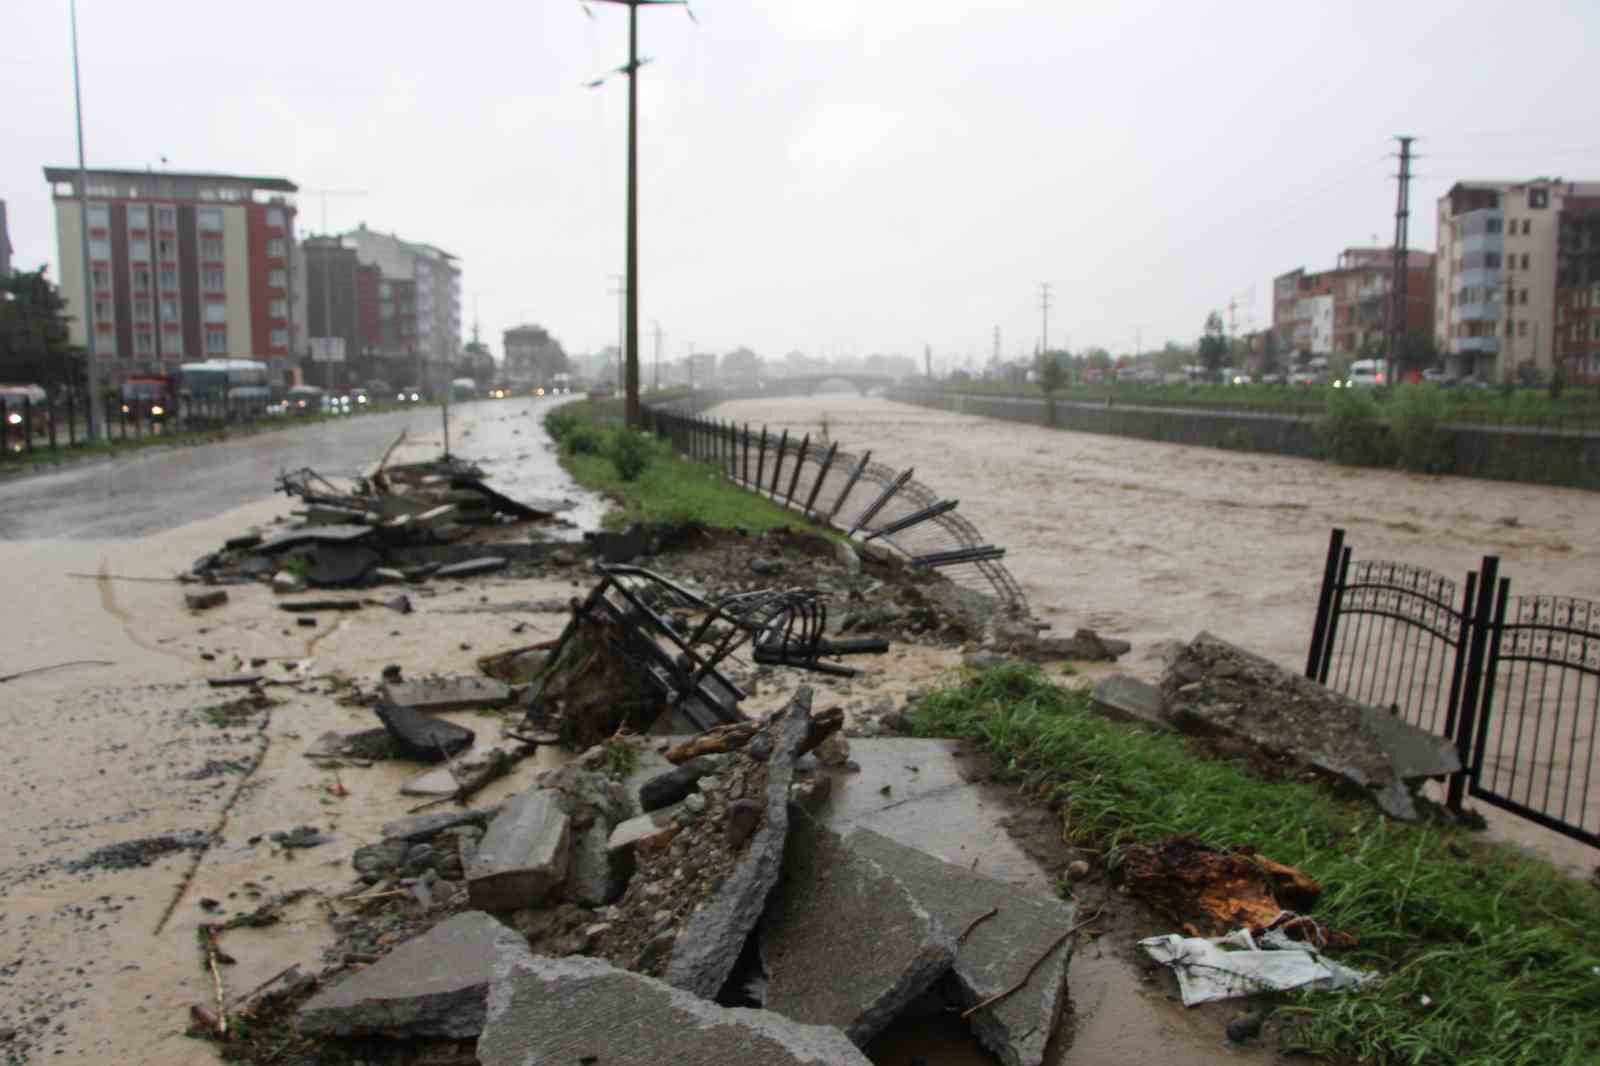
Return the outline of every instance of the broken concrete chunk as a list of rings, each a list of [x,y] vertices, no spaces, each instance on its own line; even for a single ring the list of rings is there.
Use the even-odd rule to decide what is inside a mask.
[[[631,872],[634,849],[641,845],[647,848],[656,843],[663,843],[678,831],[679,824],[675,818],[682,804],[675,804],[621,822],[611,832],[608,839],[608,849],[617,865],[626,872]]]
[[[288,594],[295,594],[305,591],[306,583],[304,578],[289,571],[279,571],[272,577],[272,587],[274,592],[281,595]]]
[[[407,681],[386,681],[382,687],[383,699],[392,706],[433,713],[472,709],[505,704],[510,698],[510,688],[500,681],[472,676]]]
[[[449,811],[425,815],[417,815],[385,824],[382,828],[384,839],[411,842],[425,841],[446,830],[465,825],[484,827],[499,813],[499,807],[489,809]]]
[[[507,560],[502,556],[484,556],[444,566],[439,569],[435,576],[441,579],[466,577],[500,570],[506,568]]]
[[[297,1028],[305,1035],[330,1037],[385,1036],[397,1038],[432,1037],[463,1039],[475,1037],[483,1030],[490,975],[497,953],[529,955],[522,937],[486,914],[476,911],[459,914],[396,948],[377,963],[318,993],[296,1013]]]
[[[1039,1066],[1067,999],[1067,971],[1073,946],[1070,938],[1050,950],[1050,945],[1073,928],[1077,911],[1072,905],[1054,898],[1031,893],[938,859],[866,829],[857,829],[844,839],[844,846],[893,875],[945,928],[958,934],[972,927],[958,947],[953,970],[966,1006],[973,1006],[1018,984],[1048,948],[1050,953],[1016,993],[973,1014],[969,1021],[977,1038],[1007,1066]],[[972,922],[992,910],[995,914],[973,927]]]
[[[604,822],[596,821],[574,833],[572,841],[565,893],[567,899],[587,907],[599,907],[610,903],[619,897],[626,887],[625,868],[613,863],[608,844],[610,829]]]
[[[185,602],[188,609],[198,611],[212,608],[228,602],[228,595],[225,589],[205,589],[207,590],[184,592]]]
[[[690,760],[645,782],[638,790],[640,807],[646,812],[656,810],[679,802],[693,792],[700,778],[716,772],[722,763],[719,756],[702,756]]]
[[[598,1066],[658,1066],[662,1064],[798,1066],[865,1066],[870,1062],[837,1030],[794,1022],[767,1011],[724,1008],[653,979],[583,957],[547,958],[529,956],[526,951],[508,951],[496,960],[485,1026],[476,1048],[481,1066],[529,1066],[534,1063],[591,1064]]]
[[[1459,757],[1449,740],[1421,731],[1389,711],[1362,704],[1207,633],[1201,633],[1177,657],[1164,675],[1162,687],[1168,717],[1181,731],[1220,736],[1241,740],[1272,755],[1346,779],[1365,791],[1385,814],[1403,821],[1417,818],[1413,789],[1426,779],[1459,771]]]
[[[504,746],[475,748],[465,753],[450,766],[433,768],[413,777],[400,786],[401,795],[428,797],[453,796],[460,790],[461,783],[482,772],[495,761],[512,757],[516,751],[516,747]]]
[[[793,812],[780,882],[761,921],[760,935],[769,973],[765,1007],[801,1022],[836,1026],[861,1047],[950,968],[956,954],[955,938],[892,873],[802,812]],[[840,965],[839,954],[844,945],[859,944],[870,930],[870,949],[852,952],[848,965]]]
[[[538,905],[564,883],[568,871],[571,818],[563,811],[558,793],[543,789],[530,789],[506,802],[489,827],[466,874],[472,906],[491,911],[509,911]]]
[[[373,883],[392,872],[403,864],[411,844],[403,840],[386,840],[381,842],[358,847],[352,857],[352,864],[357,873],[366,881]]]
[[[788,797],[794,766],[810,733],[811,688],[801,686],[786,707],[775,713],[758,736],[770,742],[763,818],[737,862],[712,898],[700,905],[676,939],[664,974],[669,983],[706,998],[714,997],[726,982],[747,938],[761,916],[767,897],[778,878],[788,826]]]
[[[403,756],[425,762],[440,762],[471,747],[476,735],[469,729],[409,708],[395,707],[380,701],[375,707],[375,711]]]
[[[1142,725],[1160,731],[1170,731],[1172,727],[1164,714],[1164,702],[1159,688],[1130,676],[1120,674],[1104,678],[1094,686],[1090,697],[1094,707],[1106,716],[1127,724]]]
[[[306,576],[309,583],[320,587],[343,586],[360,582],[370,570],[374,568],[380,560],[379,553],[364,545],[334,544],[316,546],[312,549],[310,564]]]

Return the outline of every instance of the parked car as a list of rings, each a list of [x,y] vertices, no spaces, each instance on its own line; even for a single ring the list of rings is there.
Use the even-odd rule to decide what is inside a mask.
[[[1426,368],[1422,373],[1423,382],[1441,384],[1449,380],[1445,371],[1439,368]]]

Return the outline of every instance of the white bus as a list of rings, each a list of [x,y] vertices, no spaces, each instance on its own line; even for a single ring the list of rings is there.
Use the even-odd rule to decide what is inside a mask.
[[[179,371],[179,392],[192,412],[201,417],[250,417],[262,415],[271,401],[271,381],[269,368],[263,362],[239,359],[209,359],[205,361],[181,364]]]

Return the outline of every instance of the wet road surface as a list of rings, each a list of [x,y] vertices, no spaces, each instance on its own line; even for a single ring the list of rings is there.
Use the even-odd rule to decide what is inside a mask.
[[[0,483],[0,540],[69,539],[124,540],[170,530],[273,495],[278,473],[309,466],[332,478],[353,477],[372,467],[403,430],[411,440],[443,437],[439,407],[423,407],[276,430],[213,444],[148,448],[139,452]],[[484,457],[495,488],[509,496],[525,501],[570,499],[581,505],[567,517],[582,527],[594,528],[601,505],[575,488],[547,449],[539,420],[552,404],[549,400],[518,399],[451,406],[453,452],[469,458]]]

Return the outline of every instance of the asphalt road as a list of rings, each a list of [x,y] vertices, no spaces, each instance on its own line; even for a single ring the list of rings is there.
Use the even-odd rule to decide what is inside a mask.
[[[410,438],[439,437],[441,422],[437,406],[309,424],[207,445],[149,448],[113,459],[71,465],[58,472],[25,476],[0,484],[0,540],[67,539],[133,539],[185,525],[273,495],[278,473],[310,466],[329,477],[355,476],[371,466],[404,429]],[[551,402],[528,399],[451,406],[454,453],[486,461],[497,488],[516,499],[581,498],[544,446],[546,439],[538,420]],[[590,501],[582,499],[573,519],[584,525]]]

